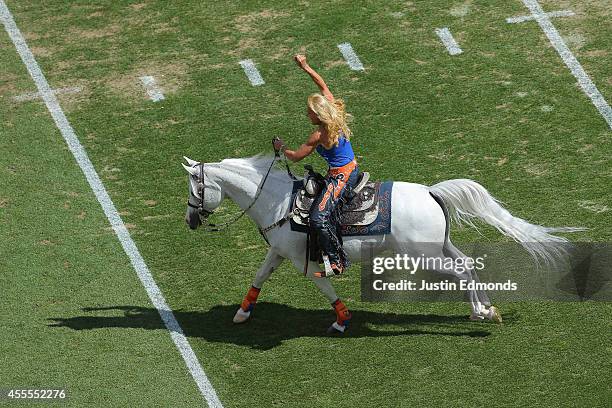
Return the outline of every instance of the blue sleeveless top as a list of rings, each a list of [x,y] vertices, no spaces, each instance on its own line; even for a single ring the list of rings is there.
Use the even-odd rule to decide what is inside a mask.
[[[341,167],[353,161],[355,157],[350,141],[345,137],[341,134],[338,140],[338,146],[334,146],[330,149],[325,149],[323,145],[317,145],[316,150],[322,157],[326,160],[330,167]]]

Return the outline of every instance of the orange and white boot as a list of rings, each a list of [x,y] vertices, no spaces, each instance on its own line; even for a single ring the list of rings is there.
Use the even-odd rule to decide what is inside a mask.
[[[248,320],[253,309],[257,301],[257,299],[261,289],[251,286],[245,297],[242,302],[240,307],[237,311],[233,319],[233,323],[243,323]]]
[[[314,276],[319,278],[326,277],[337,276],[341,275],[344,271],[344,266],[339,262],[330,262],[328,255],[323,255],[324,271],[314,273]]]
[[[340,299],[338,299],[331,304],[334,309],[336,314],[336,320],[328,329],[328,334],[337,333],[344,333],[348,327],[350,320],[352,316],[348,309]]]

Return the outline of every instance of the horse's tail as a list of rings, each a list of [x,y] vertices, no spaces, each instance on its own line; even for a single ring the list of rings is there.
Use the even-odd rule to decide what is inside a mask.
[[[481,185],[474,181],[467,179],[456,179],[442,182],[430,187],[430,191],[442,199],[447,206],[452,219],[460,224],[465,223],[473,227],[472,219],[477,218],[496,228],[503,234],[510,237],[521,244],[532,256],[537,262],[540,258],[547,264],[554,264],[558,259],[566,254],[569,242],[566,238],[554,235],[552,233],[565,232],[575,232],[584,230],[584,228],[568,227],[546,227],[532,224],[520,218],[514,216],[507,210]]]

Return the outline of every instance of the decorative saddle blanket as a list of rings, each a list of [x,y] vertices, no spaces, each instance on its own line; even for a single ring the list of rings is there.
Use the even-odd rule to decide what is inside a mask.
[[[340,231],[342,236],[371,235],[380,235],[390,233],[391,219],[391,198],[393,181],[386,182],[368,182],[359,193],[348,202],[343,205],[340,217]],[[308,232],[308,226],[310,209],[315,198],[307,194],[303,187],[303,182],[300,180],[293,183],[292,204],[291,210],[293,215],[290,221],[292,231]]]

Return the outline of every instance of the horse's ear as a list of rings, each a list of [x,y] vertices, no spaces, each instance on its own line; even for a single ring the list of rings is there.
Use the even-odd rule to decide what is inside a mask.
[[[198,169],[194,167],[190,167],[185,165],[186,164],[181,163],[181,164],[185,170],[189,173],[194,176],[197,176],[198,174]]]
[[[187,161],[188,165],[192,167],[200,163],[198,162],[193,160],[185,156],[182,157]]]

